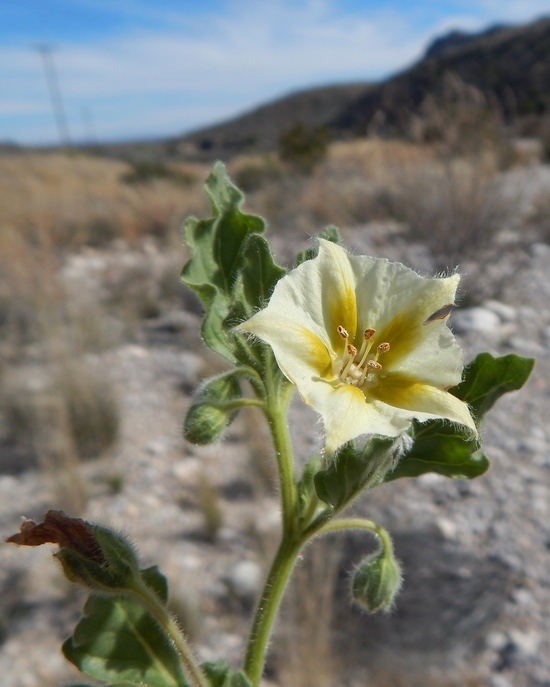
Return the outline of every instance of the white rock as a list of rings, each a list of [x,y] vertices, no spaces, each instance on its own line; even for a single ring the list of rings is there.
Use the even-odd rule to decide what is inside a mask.
[[[483,302],[483,307],[495,313],[499,317],[502,322],[510,322],[516,319],[517,313],[516,309],[513,307],[496,300],[490,299]]]
[[[487,636],[485,641],[487,647],[495,651],[499,651],[505,647],[509,640],[507,634],[499,630],[494,630],[489,632]]]
[[[227,585],[234,594],[240,598],[246,599],[255,596],[259,590],[263,575],[261,566],[256,562],[249,560],[245,560],[237,563],[229,572],[226,579]]]
[[[472,331],[482,333],[497,333],[501,324],[500,317],[494,312],[487,308],[478,306],[466,309],[455,311],[452,316],[452,328],[458,333],[464,334]]]
[[[456,539],[457,533],[457,527],[456,523],[448,518],[441,517],[436,520],[436,526],[439,532],[444,538],[448,540],[452,540]]]
[[[490,678],[490,687],[513,687],[512,683],[510,683],[507,679],[500,675],[492,675]]]
[[[511,639],[515,645],[525,657],[536,656],[541,640],[541,636],[537,631],[524,632],[514,628],[509,631]]]

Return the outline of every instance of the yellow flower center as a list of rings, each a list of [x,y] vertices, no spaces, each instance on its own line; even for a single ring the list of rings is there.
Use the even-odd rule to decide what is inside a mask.
[[[371,351],[373,344],[372,340],[377,330],[370,328],[366,328],[363,334],[363,341],[359,352],[356,347],[349,343],[347,343],[339,367],[338,379],[343,383],[358,387],[362,387],[364,383],[373,382],[375,373],[382,369],[382,365],[379,361],[379,357],[390,350],[390,344],[386,342],[380,343],[373,354]],[[347,342],[349,335],[343,326],[337,326],[338,335]]]

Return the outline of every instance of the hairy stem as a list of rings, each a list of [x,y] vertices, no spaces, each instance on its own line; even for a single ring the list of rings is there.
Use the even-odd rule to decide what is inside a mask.
[[[259,685],[263,672],[266,652],[269,639],[282,597],[301,547],[301,541],[288,541],[284,535],[274,560],[265,585],[263,593],[254,618],[249,640],[244,665],[244,670],[254,687]]]
[[[303,542],[297,535],[297,493],[292,450],[286,416],[293,388],[281,376],[273,357],[269,355],[266,359],[266,405],[265,412],[274,445],[279,475],[282,527],[282,537],[253,620],[244,663],[244,669],[254,687],[259,685],[263,672],[266,650],[283,594]]]
[[[338,520],[334,520],[327,523],[318,531],[319,535],[327,534],[333,532],[348,529],[361,529],[373,532],[380,540],[385,550],[393,551],[393,543],[387,531],[382,527],[370,520],[361,518],[345,518]]]
[[[184,673],[190,687],[209,687],[209,682],[197,663],[187,642],[181,630],[164,605],[152,590],[145,585],[142,580],[138,579],[133,591],[135,598],[145,607],[158,623],[172,643],[179,654]]]

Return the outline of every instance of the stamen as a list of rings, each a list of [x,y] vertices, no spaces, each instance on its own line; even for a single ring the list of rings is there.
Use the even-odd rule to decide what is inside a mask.
[[[343,326],[339,325],[337,328],[337,330],[340,336],[344,339],[348,339],[349,337],[349,335],[347,331]]]
[[[376,332],[376,330],[371,328],[364,329],[364,331],[362,344],[358,354],[360,359],[359,366],[360,367],[362,366],[370,349],[372,345],[370,341]]]
[[[340,374],[340,378],[345,381],[348,373],[353,363],[357,350],[352,344],[348,344],[347,349],[347,353],[349,357],[347,361],[344,365]]]
[[[369,373],[378,371],[382,369],[382,365],[378,361],[378,357],[390,350],[390,344],[386,342],[381,343],[377,346],[375,355],[368,361],[368,357],[370,353],[374,342],[372,340],[376,332],[374,328],[366,328],[363,333],[363,339],[359,353],[356,347],[349,343],[347,343],[339,378],[340,376],[341,381],[352,386],[361,387],[364,383]],[[336,328],[339,334],[346,342],[349,337],[348,333],[343,326],[340,325]]]
[[[373,342],[371,341],[365,341],[362,347],[363,352],[359,361],[358,366],[360,368],[362,367],[372,347]]]

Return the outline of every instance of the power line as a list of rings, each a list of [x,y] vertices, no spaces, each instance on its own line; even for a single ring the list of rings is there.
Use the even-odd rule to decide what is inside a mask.
[[[67,119],[65,114],[61,91],[53,57],[53,50],[51,46],[47,44],[40,44],[35,47],[41,56],[43,63],[46,80],[60,141],[62,147],[71,148],[71,141]]]

